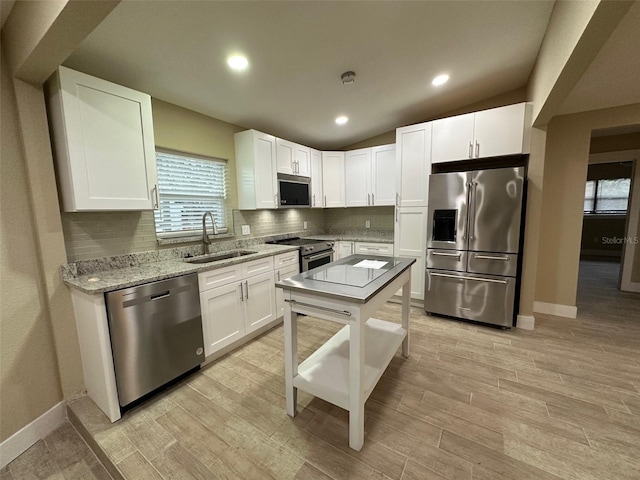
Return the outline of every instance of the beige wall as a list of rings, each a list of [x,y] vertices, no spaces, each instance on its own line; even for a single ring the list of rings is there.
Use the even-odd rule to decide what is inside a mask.
[[[575,306],[576,296],[583,211],[584,192],[589,154],[591,130],[598,129],[640,124],[640,104],[627,106],[556,117],[550,122],[547,131],[541,216],[543,226],[540,231],[539,254],[536,288],[536,300],[554,304]]]
[[[38,248],[24,156],[19,142],[20,132],[13,89],[4,54],[1,54],[1,114],[0,237],[0,347],[0,442],[4,440],[28,423],[62,400],[62,394],[50,317],[38,254]]]
[[[628,134],[612,135],[591,138],[590,147],[590,154],[630,150],[640,150],[640,133],[626,133]]]
[[[224,159],[228,160],[228,170],[230,182],[230,204],[233,208],[237,208],[237,203],[234,134],[247,129],[168,103],[153,98],[152,102],[154,131],[156,146],[191,153]]]

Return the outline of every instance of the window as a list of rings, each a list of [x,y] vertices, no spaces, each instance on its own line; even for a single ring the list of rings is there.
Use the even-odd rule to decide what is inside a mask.
[[[619,178],[617,179],[606,179],[590,180],[586,183],[584,207],[584,213],[593,214],[626,214],[628,206],[630,187],[630,178]]]
[[[155,211],[156,232],[159,237],[198,235],[202,230],[202,217],[205,211],[212,211],[217,227],[228,227],[227,190],[227,165],[225,160],[203,157],[178,152],[158,151],[156,153],[158,179],[159,209]]]

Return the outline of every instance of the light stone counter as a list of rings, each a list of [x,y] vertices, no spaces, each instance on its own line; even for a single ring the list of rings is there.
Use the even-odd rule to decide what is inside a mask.
[[[258,244],[241,249],[257,253],[203,264],[190,264],[179,258],[174,258],[145,263],[138,263],[131,266],[122,266],[123,259],[118,257],[114,265],[121,268],[114,268],[95,271],[78,275],[74,270],[75,263],[62,268],[62,274],[65,284],[88,294],[100,294],[111,291],[183,275],[215,269],[237,264],[298,249],[298,247],[275,245]],[[135,263],[133,258],[130,263]],[[215,252],[216,254],[225,252]]]

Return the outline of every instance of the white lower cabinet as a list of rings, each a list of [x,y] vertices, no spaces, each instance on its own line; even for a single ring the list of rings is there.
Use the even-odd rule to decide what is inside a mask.
[[[281,268],[280,269],[276,268],[275,273],[275,280],[277,281],[285,279],[298,274],[299,272],[299,264]],[[283,291],[281,288],[276,288],[276,315],[278,318],[284,316],[284,307],[285,305]],[[295,252],[297,257],[298,253],[299,252]]]
[[[354,242],[348,241],[339,241],[338,243],[337,241],[338,249],[338,259],[341,259],[349,256],[353,254],[354,254]]]
[[[411,269],[411,299],[424,300],[425,259],[426,253],[427,207],[401,207],[396,209],[396,220],[394,232],[394,256],[398,257],[415,258],[416,262]]]
[[[209,356],[270,322],[276,318],[275,291],[273,265],[273,257],[268,257],[241,264],[200,273],[199,280],[201,310],[205,348],[205,355]]]
[[[370,242],[372,243],[362,242],[355,242],[355,249],[354,253],[356,254],[388,256],[393,256],[393,244],[378,243]]]

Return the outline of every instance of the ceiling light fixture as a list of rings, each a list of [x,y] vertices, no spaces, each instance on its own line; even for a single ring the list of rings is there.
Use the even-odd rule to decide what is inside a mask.
[[[339,125],[343,125],[347,123],[348,121],[348,117],[343,115],[342,116],[338,116],[335,120],[335,123]]]
[[[230,68],[237,71],[241,71],[246,70],[249,64],[248,59],[241,55],[233,55],[228,58],[227,62]]]
[[[355,72],[351,71],[344,72],[341,76],[342,83],[346,85],[355,83],[355,76],[356,76]]]
[[[449,80],[449,75],[445,74],[443,74],[436,76],[432,81],[432,85],[437,86],[443,85],[445,83]]]

